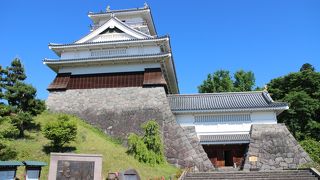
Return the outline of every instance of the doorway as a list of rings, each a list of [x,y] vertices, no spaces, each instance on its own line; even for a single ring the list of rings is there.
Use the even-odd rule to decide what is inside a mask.
[[[225,166],[233,166],[233,158],[232,151],[230,150],[226,150],[228,151],[224,151],[224,156]]]
[[[248,146],[248,144],[236,144],[216,145],[212,145],[206,144],[208,145],[203,145],[203,147],[208,156],[208,157],[214,166],[217,167],[233,166],[235,162],[237,168],[241,166],[244,160],[244,155],[246,150]]]

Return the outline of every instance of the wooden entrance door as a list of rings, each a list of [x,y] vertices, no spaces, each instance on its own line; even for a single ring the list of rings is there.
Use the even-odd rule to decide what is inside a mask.
[[[217,150],[217,159],[216,166],[221,167],[225,166],[224,152],[220,150]]]
[[[231,145],[203,145],[203,147],[213,165],[216,167],[233,166],[235,162],[238,167],[241,166],[244,159],[244,154],[248,144],[233,144]]]
[[[228,151],[224,151],[224,156],[225,166],[233,166],[233,161],[234,155],[233,150],[226,150]]]

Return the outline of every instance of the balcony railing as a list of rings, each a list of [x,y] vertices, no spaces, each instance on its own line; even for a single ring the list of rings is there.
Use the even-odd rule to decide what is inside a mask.
[[[147,27],[147,23],[144,21],[141,21],[137,22],[124,22],[124,23],[133,28],[136,28]],[[102,26],[100,25],[90,25],[89,27],[91,31],[92,31]]]

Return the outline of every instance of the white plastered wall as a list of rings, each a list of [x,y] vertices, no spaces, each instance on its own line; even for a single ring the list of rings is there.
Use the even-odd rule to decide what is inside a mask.
[[[139,47],[135,46],[137,47],[128,47],[111,48],[107,48],[104,50],[117,49],[125,49],[126,54],[120,54],[123,55],[129,56],[132,55],[138,55],[153,54],[157,54],[161,52],[160,47],[158,46],[145,46]],[[100,56],[93,56],[91,55],[91,51],[94,51],[99,50],[103,51],[104,49],[97,49],[95,50],[88,50],[70,51],[62,52],[61,57],[61,59],[70,59],[83,58],[98,57]]]
[[[59,73],[70,73],[74,75],[84,74],[88,74],[107,73],[126,72],[131,72],[144,71],[145,68],[159,68],[161,67],[159,63],[145,63],[141,64],[119,64],[100,66],[95,66],[75,67],[63,67],[59,69]]]
[[[252,124],[275,124],[277,123],[276,114],[274,111],[268,111],[264,112],[260,111],[262,112],[250,112],[246,113],[251,115],[250,116],[251,122],[236,123],[230,122],[232,123],[217,123],[213,122],[199,123],[195,123],[195,114],[186,114],[176,115],[176,119],[179,124],[184,127],[185,126],[194,126],[196,131],[198,135],[204,135],[225,134],[245,134],[249,133]],[[231,114],[235,114],[233,113],[228,113]]]

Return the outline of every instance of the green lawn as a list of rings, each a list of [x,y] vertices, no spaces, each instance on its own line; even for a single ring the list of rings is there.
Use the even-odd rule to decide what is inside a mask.
[[[169,176],[176,174],[178,169],[168,164],[152,167],[149,165],[139,162],[132,157],[126,154],[126,148],[118,144],[113,140],[102,132],[74,116],[69,116],[73,119],[76,120],[78,128],[77,140],[69,145],[76,148],[73,152],[75,153],[96,154],[102,154],[103,158],[103,178],[107,177],[108,172],[122,171],[131,168],[133,168],[137,170],[143,179],[154,178],[164,176],[167,180]],[[23,161],[24,160],[34,160],[43,161],[49,164],[50,156],[43,151],[43,147],[50,142],[45,138],[41,132],[26,132],[27,138],[24,139],[14,140],[10,142],[10,146],[18,152],[17,160]],[[59,115],[45,112],[34,119],[42,126],[47,122],[55,120]],[[46,166],[42,172],[41,179],[47,179],[49,166]],[[18,176],[22,179],[23,170],[21,167],[18,171]]]

